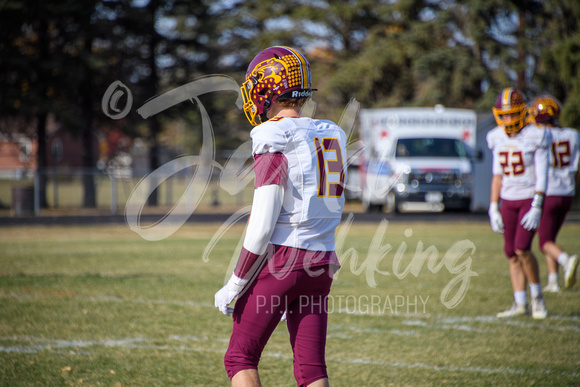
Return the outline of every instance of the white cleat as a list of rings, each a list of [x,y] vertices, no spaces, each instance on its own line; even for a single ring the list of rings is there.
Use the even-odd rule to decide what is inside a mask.
[[[521,304],[513,303],[513,304],[510,309],[507,310],[499,313],[498,312],[496,316],[499,318],[505,318],[521,316],[529,314],[528,313],[528,308],[526,304]]]
[[[568,258],[564,272],[564,288],[567,289],[571,288],[575,284],[576,280],[576,273],[578,265],[578,255],[573,255]]]
[[[531,304],[532,308],[532,317],[535,319],[544,319],[547,317],[548,313],[546,305],[543,296],[539,295],[541,296],[534,297]]]
[[[543,292],[546,293],[558,293],[562,290],[561,289],[557,282],[550,282],[543,288]]]

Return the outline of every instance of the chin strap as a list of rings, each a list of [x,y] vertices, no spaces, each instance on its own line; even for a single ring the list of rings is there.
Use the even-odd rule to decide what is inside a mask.
[[[267,113],[266,112],[264,113],[260,115],[259,114],[260,122],[261,123],[263,123],[269,120],[267,117]]]
[[[258,118],[259,116],[261,122],[259,123],[263,123],[269,120],[267,117],[267,112],[271,106],[274,95],[274,94],[271,90],[269,94],[266,98],[266,100],[264,103],[264,111],[263,113],[258,115]]]

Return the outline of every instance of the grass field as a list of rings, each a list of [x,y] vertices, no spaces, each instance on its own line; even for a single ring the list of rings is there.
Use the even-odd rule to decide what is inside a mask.
[[[46,227],[39,226],[0,228],[0,386],[45,385],[163,386],[168,385],[221,386],[229,384],[222,362],[232,322],[213,307],[213,294],[221,287],[244,229],[238,224],[227,231],[207,255],[203,253],[221,224],[187,224],[171,237],[154,243],[144,240],[124,226]],[[394,222],[387,224],[344,224],[338,234],[343,265],[333,285],[329,305],[327,360],[332,386],[443,385],[580,385],[580,285],[570,291],[546,295],[550,316],[541,322],[528,317],[500,320],[493,316],[512,304],[507,261],[503,258],[501,237],[493,233],[487,223],[418,223]],[[292,356],[285,324],[281,323],[263,353],[260,371],[264,386],[293,386]],[[570,251],[580,252],[580,223],[567,223],[558,240]],[[543,282],[546,276],[544,257],[538,253]]]

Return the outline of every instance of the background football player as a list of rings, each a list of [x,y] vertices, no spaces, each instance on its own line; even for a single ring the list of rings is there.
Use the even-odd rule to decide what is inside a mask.
[[[299,386],[328,386],[328,380],[325,361],[325,349],[327,325],[327,300],[334,272],[340,266],[335,253],[335,230],[340,221],[344,200],[343,192],[346,167],[346,136],[342,129],[330,121],[300,117],[301,107],[312,94],[310,67],[305,57],[294,48],[275,46],[260,52],[250,64],[241,90],[244,102],[244,111],[251,124],[256,126],[251,132],[255,177],[255,188],[252,208],[241,254],[234,272],[227,284],[215,296],[215,304],[226,316],[232,312],[228,305],[237,297],[233,313],[233,328],[225,359],[226,370],[234,386],[259,386],[258,361],[267,342],[285,312],[294,356],[294,374]]]
[[[554,97],[546,95],[536,98],[529,107],[529,116],[532,122],[549,130],[552,136],[551,150],[549,156],[549,163],[548,186],[538,233],[540,250],[545,253],[548,272],[548,281],[544,291],[549,292],[560,292],[558,277],[558,264],[563,267],[564,281],[564,289],[569,288],[575,284],[578,259],[577,255],[569,256],[555,241],[568,213],[571,208],[578,176],[580,157],[580,136],[577,130],[570,128],[563,128],[559,126],[560,104]]]
[[[492,230],[504,235],[504,252],[509,260],[510,277],[514,295],[514,302],[511,308],[503,312],[498,313],[497,317],[510,317],[528,314],[526,286],[526,279],[529,283],[533,318],[541,319],[547,317],[547,310],[541,288],[538,263],[531,250],[532,240],[539,225],[547,183],[548,167],[548,154],[551,138],[549,131],[530,124],[525,127],[525,120],[527,107],[522,92],[513,88],[506,88],[499,95],[492,109],[498,126],[487,134],[487,143],[493,154],[493,172],[489,213]]]

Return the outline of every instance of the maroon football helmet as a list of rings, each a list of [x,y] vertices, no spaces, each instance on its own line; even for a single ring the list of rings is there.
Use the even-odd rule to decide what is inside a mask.
[[[274,101],[295,98],[308,98],[312,96],[311,78],[309,62],[301,53],[294,49],[284,46],[274,46],[262,51],[253,59],[248,68],[245,81],[241,87],[241,91],[244,103],[243,109],[249,122],[255,126],[267,121],[266,114]]]
[[[530,121],[534,123],[541,124],[547,124],[558,125],[558,121],[560,116],[560,110],[561,112],[560,104],[554,97],[547,95],[535,98],[529,109]]]
[[[520,91],[514,88],[505,88],[498,96],[492,110],[498,126],[502,126],[507,134],[513,134],[519,132],[524,127],[526,114],[527,112],[525,99]]]

